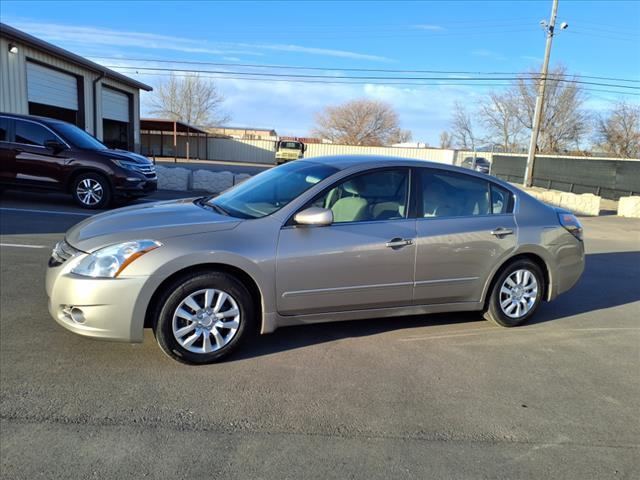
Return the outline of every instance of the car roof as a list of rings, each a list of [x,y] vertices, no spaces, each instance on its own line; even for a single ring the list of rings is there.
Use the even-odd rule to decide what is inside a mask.
[[[328,156],[308,157],[298,161],[304,161],[324,164],[332,166],[340,170],[344,170],[354,167],[364,167],[375,168],[376,166],[385,167],[391,167],[395,166],[432,168],[447,171],[460,173],[469,176],[473,176],[502,186],[513,192],[517,190],[514,186],[494,176],[459,166],[431,161],[398,157],[393,157],[370,155],[337,155],[335,156]]]
[[[469,170],[448,164],[424,160],[399,157],[368,155],[336,155],[334,156],[328,156],[308,157],[303,160],[312,162],[326,164],[342,170],[353,167],[360,166],[374,167],[378,165],[383,166],[392,166],[396,164],[400,166],[427,167],[436,168],[454,171],[458,171],[469,174]]]
[[[68,123],[61,120],[46,117],[31,115],[19,114],[0,112],[0,116],[16,119],[20,119],[36,121],[47,125],[54,124],[61,124]]]

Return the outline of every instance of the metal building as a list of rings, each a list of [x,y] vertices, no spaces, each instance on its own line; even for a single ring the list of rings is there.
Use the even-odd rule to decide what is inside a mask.
[[[0,22],[0,112],[36,115],[57,118],[74,124],[86,130],[110,147],[140,151],[140,90],[151,91],[151,87]]]

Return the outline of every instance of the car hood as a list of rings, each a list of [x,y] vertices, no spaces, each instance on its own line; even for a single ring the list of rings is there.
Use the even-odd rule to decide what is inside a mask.
[[[170,237],[227,230],[231,229],[239,224],[241,220],[219,214],[213,211],[199,206],[194,203],[194,199],[183,199],[179,200],[151,203],[123,208],[95,215],[81,222],[70,229],[66,234],[66,239],[68,243],[77,249],[87,252],[112,244],[128,241],[146,239],[157,240],[161,241]]]
[[[106,149],[104,150],[95,150],[94,152],[100,156],[109,159],[125,160],[129,162],[132,162],[140,164],[150,164],[153,162],[146,157],[135,153],[124,150],[114,149]]]

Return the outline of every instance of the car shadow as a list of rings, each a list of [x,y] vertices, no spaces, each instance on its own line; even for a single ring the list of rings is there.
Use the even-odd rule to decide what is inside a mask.
[[[540,309],[528,325],[561,320],[578,314],[605,309],[640,301],[640,251],[601,253],[586,255],[585,272],[574,288],[557,298],[552,302],[542,304]],[[243,348],[231,356],[227,361],[232,361],[257,357],[349,338],[370,336],[401,329],[405,330],[424,327],[484,321],[480,312],[457,312],[451,313],[375,319],[317,324],[279,329],[272,333],[254,338]]]

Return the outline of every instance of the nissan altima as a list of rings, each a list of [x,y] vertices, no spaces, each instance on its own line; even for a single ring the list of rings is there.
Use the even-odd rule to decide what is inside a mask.
[[[396,158],[338,156],[297,160],[264,172],[217,196],[132,206],[94,216],[74,226],[52,252],[46,277],[49,311],[58,324],[78,334],[101,339],[141,343],[145,327],[152,328],[160,348],[174,359],[188,363],[211,363],[226,357],[255,332],[266,334],[286,325],[474,310],[499,326],[514,327],[531,319],[543,301],[551,301],[576,283],[584,269],[582,226],[573,214],[545,205],[512,185],[481,173],[442,164]]]

